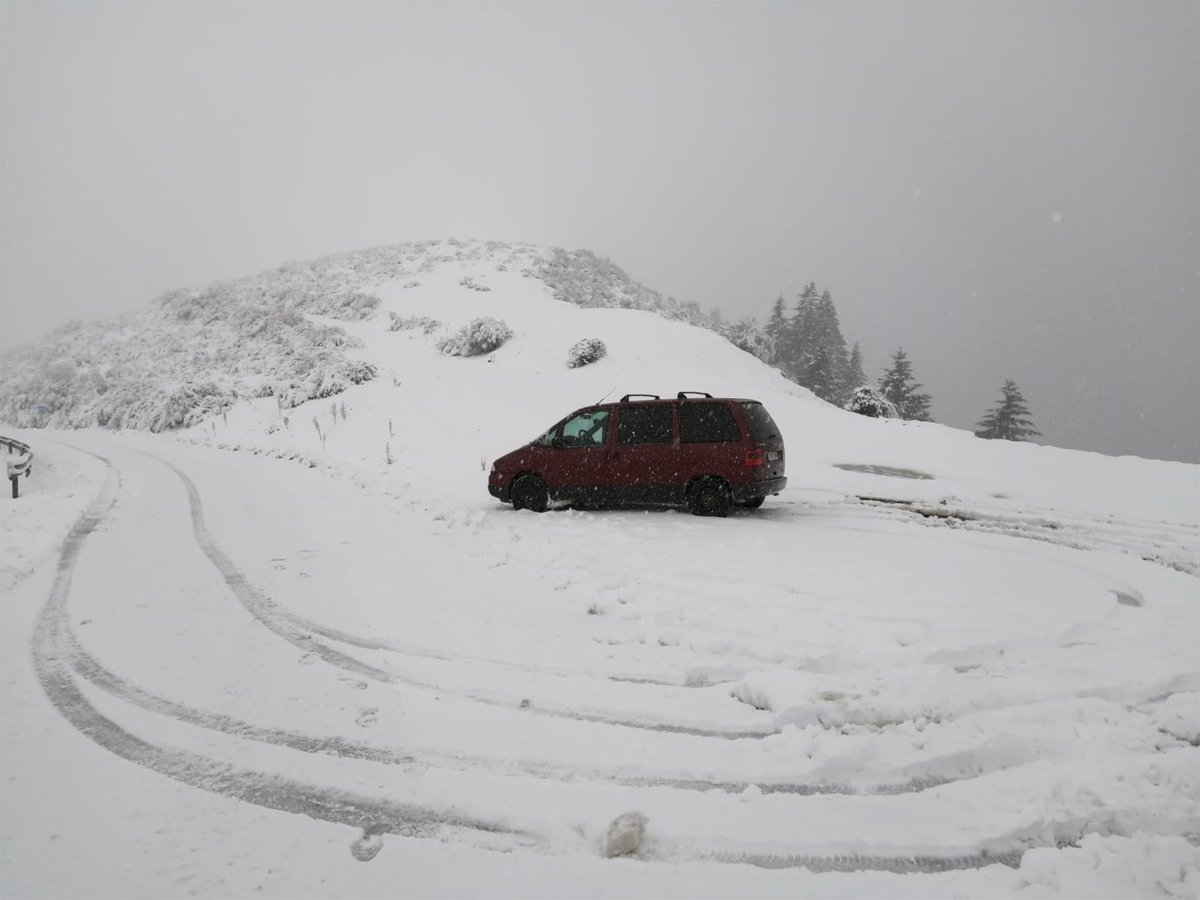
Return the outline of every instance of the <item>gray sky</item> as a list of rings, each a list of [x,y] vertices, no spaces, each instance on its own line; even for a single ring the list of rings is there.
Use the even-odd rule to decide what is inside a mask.
[[[847,339],[861,341],[871,376],[901,344],[933,398],[935,419],[968,428],[996,401],[1003,378],[1018,380],[1047,443],[1200,462],[1200,3],[1084,3],[529,4],[0,4],[0,347],[32,341],[67,319],[97,317],[143,306],[168,287],[196,286],[335,251],[437,237],[521,240],[599,251],[654,288],[726,313],[764,315],[779,292],[790,301],[809,279],[832,291]]]

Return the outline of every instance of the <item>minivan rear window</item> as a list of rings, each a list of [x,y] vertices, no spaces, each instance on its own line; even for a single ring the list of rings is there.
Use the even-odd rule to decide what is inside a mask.
[[[748,419],[752,436],[758,443],[764,443],[770,438],[780,436],[780,431],[769,413],[761,403],[749,401],[743,401],[741,405]]]

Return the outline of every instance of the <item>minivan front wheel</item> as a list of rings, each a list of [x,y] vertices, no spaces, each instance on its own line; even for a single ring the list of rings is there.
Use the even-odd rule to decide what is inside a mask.
[[[728,486],[723,480],[712,478],[706,478],[696,483],[691,492],[690,499],[690,508],[693,514],[700,516],[708,516],[723,517],[727,515],[732,504],[732,497]]]
[[[539,477],[528,475],[518,479],[512,488],[512,502],[514,510],[527,509],[536,512],[544,512],[548,505],[548,491],[545,483]]]

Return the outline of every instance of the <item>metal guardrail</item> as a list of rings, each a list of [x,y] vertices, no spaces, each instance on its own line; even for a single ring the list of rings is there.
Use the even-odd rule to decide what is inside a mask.
[[[7,476],[11,482],[13,499],[17,499],[19,495],[19,477],[24,474],[27,478],[31,471],[33,454],[29,446],[16,440],[0,436],[0,445],[7,447]]]

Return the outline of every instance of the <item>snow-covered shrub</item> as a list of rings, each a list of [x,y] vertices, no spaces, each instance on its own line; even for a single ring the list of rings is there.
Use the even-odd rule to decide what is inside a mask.
[[[67,358],[63,358],[53,361],[46,369],[46,374],[49,379],[55,382],[65,382],[69,381],[75,377],[77,367],[73,360]]]
[[[380,298],[372,294],[351,291],[344,293],[323,295],[314,293],[306,295],[303,301],[297,304],[303,311],[347,321],[360,321],[372,318],[381,302]]]
[[[898,412],[895,406],[876,389],[867,384],[856,389],[843,408],[849,411],[854,412],[865,416],[879,418],[898,418]]]
[[[234,404],[236,397],[227,394],[212,382],[200,384],[190,384],[176,390],[168,396],[162,406],[158,418],[150,425],[150,430],[156,432],[195,425],[212,415],[221,414]]]
[[[465,276],[459,281],[459,285],[466,287],[472,290],[483,292],[489,292],[492,290],[489,286],[476,282],[473,276]]]
[[[370,363],[360,360],[348,360],[341,366],[341,375],[351,384],[357,385],[362,384],[375,378],[377,374],[377,367]]]
[[[585,338],[574,344],[568,352],[567,364],[569,368],[579,368],[595,362],[604,357],[607,351],[604,342],[597,338]]]
[[[503,321],[490,317],[482,317],[473,320],[454,334],[442,338],[438,343],[438,349],[446,355],[470,357],[490,353],[504,344],[512,335],[512,331]]]
[[[741,350],[747,352],[764,361],[769,361],[772,355],[773,348],[771,339],[758,325],[754,317],[748,317],[716,329],[719,333]]]
[[[635,281],[625,272],[609,260],[586,250],[567,251],[555,247],[549,259],[543,260],[530,274],[545,282],[556,299],[587,308],[623,308],[653,311],[666,318],[683,321],[702,327],[710,327],[709,320],[695,302],[681,302],[672,297],[667,297]]]
[[[403,317],[391,311],[388,330],[394,332],[405,330],[421,329],[423,333],[428,335],[441,326],[441,322],[433,318],[423,316]]]

